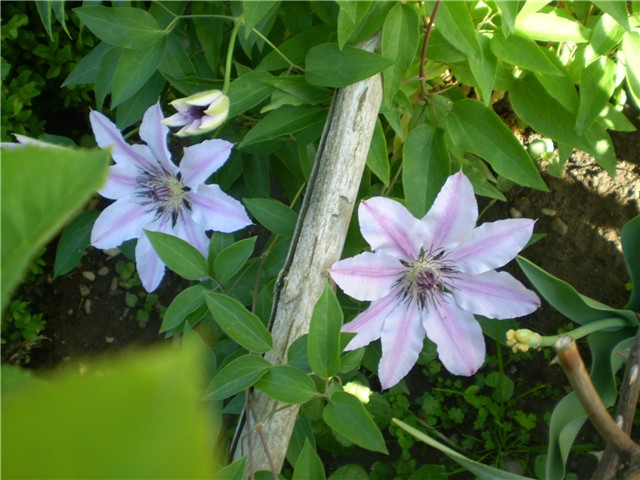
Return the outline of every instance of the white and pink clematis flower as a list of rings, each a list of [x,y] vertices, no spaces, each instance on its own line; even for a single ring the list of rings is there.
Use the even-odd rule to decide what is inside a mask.
[[[498,319],[518,317],[535,311],[540,305],[539,298],[508,273],[494,271],[513,259],[532,236],[534,221],[527,219],[511,219],[487,223],[475,228],[478,215],[477,204],[471,183],[461,172],[449,177],[430,210],[422,219],[416,219],[401,203],[382,197],[375,197],[361,202],[358,213],[362,235],[373,250],[335,263],[330,271],[331,276],[344,292],[355,299],[372,302],[368,308],[343,327],[343,331],[357,333],[345,349],[354,350],[381,338],[382,354],[378,373],[383,390],[398,383],[415,364],[422,349],[425,335],[436,344],[440,360],[452,374],[470,376],[479,369],[485,358],[485,344],[481,328],[473,314]]]
[[[102,114],[92,111],[89,118],[98,144],[101,148],[110,148],[112,157],[115,163],[110,169],[105,187],[98,192],[103,196],[116,201],[105,209],[96,220],[91,236],[91,245],[101,249],[115,248],[128,239],[138,238],[136,249],[136,265],[144,288],[150,292],[156,289],[163,277],[165,266],[152,247],[143,230],[158,231],[174,235],[190,243],[206,256],[208,247],[207,230],[234,232],[252,223],[241,203],[221,191],[218,185],[204,183],[208,177],[221,167],[229,157],[232,144],[223,140],[208,140],[184,149],[184,154],[179,167],[172,162],[166,141],[168,128],[162,124],[163,116],[159,102],[146,111],[138,134],[147,145],[130,145],[126,143],[117,127]]]

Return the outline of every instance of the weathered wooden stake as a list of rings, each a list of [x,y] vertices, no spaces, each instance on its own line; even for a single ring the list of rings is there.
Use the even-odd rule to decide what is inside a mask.
[[[376,76],[338,90],[334,98],[315,161],[314,167],[305,195],[287,260],[274,292],[274,305],[271,318],[274,352],[267,354],[267,359],[275,363],[286,358],[286,351],[293,341],[307,332],[315,303],[320,296],[331,265],[340,258],[367,156],[382,98],[381,76]],[[279,472],[282,467],[290,438],[299,410],[299,406],[286,406],[254,391],[251,412],[245,410],[245,418],[251,415],[250,422],[246,421],[234,452],[234,460],[248,454],[252,455],[254,470],[272,470],[270,464]],[[374,37],[361,47],[371,51],[377,47],[379,39]],[[252,435],[250,453],[248,447],[248,435]],[[259,437],[256,433],[257,423],[261,431]]]

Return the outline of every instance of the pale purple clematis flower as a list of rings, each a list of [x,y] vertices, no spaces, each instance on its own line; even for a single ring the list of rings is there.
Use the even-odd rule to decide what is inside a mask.
[[[117,127],[102,114],[92,111],[89,118],[98,144],[101,148],[110,148],[115,165],[111,166],[105,187],[99,192],[103,197],[117,200],[102,212],[96,221],[91,234],[91,245],[101,249],[115,248],[128,239],[138,238],[136,249],[136,265],[144,288],[148,291],[155,290],[164,276],[165,266],[152,247],[143,230],[158,231],[174,235],[190,243],[206,256],[208,247],[208,240],[205,231],[232,232],[252,224],[242,204],[221,191],[218,185],[204,183],[208,177],[221,167],[229,157],[232,144],[223,140],[209,140],[186,148],[179,167],[172,162],[166,143],[168,128],[161,123],[163,117],[159,102],[145,112],[138,135],[147,145],[130,145],[126,143]]]
[[[518,317],[532,312],[540,306],[539,298],[508,273],[494,271],[514,258],[532,236],[534,221],[527,219],[512,219],[486,223],[474,229],[478,211],[471,182],[461,172],[449,177],[430,210],[423,219],[416,219],[401,203],[382,197],[375,197],[362,202],[359,208],[359,221],[362,234],[373,250],[335,263],[330,271],[331,276],[344,292],[355,299],[372,302],[368,308],[343,327],[343,331],[357,333],[345,349],[354,350],[381,337],[382,355],[378,372],[383,390],[398,383],[415,364],[422,349],[425,335],[437,345],[438,354],[445,367],[453,374],[470,376],[475,373],[484,362],[485,346],[482,331],[473,314],[499,319]]]
[[[163,120],[163,124],[173,127],[183,127],[175,134],[180,137],[202,134],[211,131],[219,126],[226,120],[229,109],[229,98],[218,90],[210,90],[175,100],[170,103],[179,112]]]

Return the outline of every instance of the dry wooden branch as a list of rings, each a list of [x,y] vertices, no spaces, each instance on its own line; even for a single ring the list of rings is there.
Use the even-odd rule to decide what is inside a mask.
[[[314,305],[322,292],[329,267],[340,258],[366,160],[382,97],[381,77],[377,75],[368,79],[338,90],[334,98],[315,161],[314,169],[307,188],[289,254],[274,293],[274,305],[271,320],[274,343],[274,352],[266,355],[270,361],[277,363],[286,357],[287,349],[295,339],[307,333]],[[281,404],[258,392],[254,393],[253,412],[245,412],[245,416],[253,415],[259,424],[267,451],[260,440],[244,426],[234,451],[234,460],[251,453],[255,470],[270,470],[270,460],[279,473],[282,467],[290,437],[300,408]],[[375,37],[361,47],[371,51],[378,47],[379,40]],[[252,441],[253,451],[249,453],[249,435],[254,435]]]

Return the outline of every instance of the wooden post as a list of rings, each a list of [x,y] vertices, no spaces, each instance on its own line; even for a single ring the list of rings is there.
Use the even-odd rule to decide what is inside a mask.
[[[313,171],[307,187],[288,257],[274,292],[274,305],[271,317],[272,333],[274,340],[274,353],[267,354],[267,359],[274,363],[286,358],[286,351],[294,340],[308,332],[313,309],[322,292],[329,268],[340,258],[359,187],[382,98],[382,87],[380,74],[338,90],[334,97],[316,157]],[[281,471],[290,438],[300,406],[283,405],[258,392],[253,392],[250,408],[245,410],[244,421],[234,452],[234,460],[250,454],[253,471],[268,470]],[[361,46],[372,52],[379,43],[379,38],[375,37]]]

